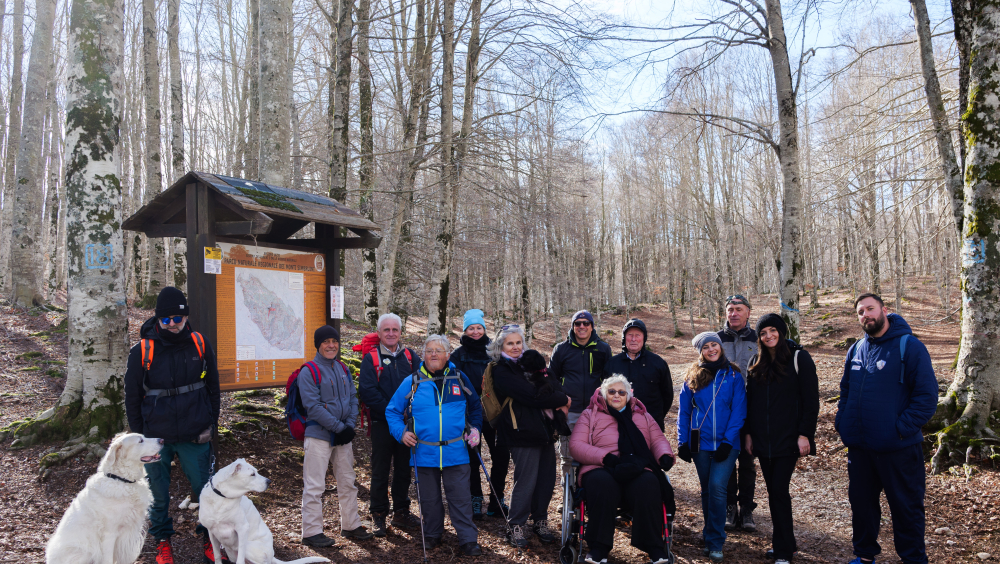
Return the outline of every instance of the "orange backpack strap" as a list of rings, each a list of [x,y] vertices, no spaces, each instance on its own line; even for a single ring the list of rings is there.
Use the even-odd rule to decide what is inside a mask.
[[[192,332],[191,336],[194,343],[198,352],[199,358],[203,359],[205,350],[205,344],[203,336],[197,332]]]
[[[154,342],[150,339],[140,339],[141,362],[144,370],[148,372],[153,358],[154,350]]]

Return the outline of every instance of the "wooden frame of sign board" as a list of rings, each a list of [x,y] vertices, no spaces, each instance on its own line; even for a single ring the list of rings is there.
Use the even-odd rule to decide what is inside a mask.
[[[217,275],[204,273],[205,262],[204,247],[217,247],[219,242],[319,253],[325,255],[326,287],[340,285],[340,251],[344,249],[376,248],[382,239],[374,233],[380,227],[339,202],[326,197],[254,181],[201,172],[190,172],[141,208],[122,224],[123,229],[142,232],[149,237],[177,237],[187,239],[187,288],[191,324],[218,350]],[[315,237],[311,239],[288,239],[311,222],[315,225]],[[329,290],[324,292],[326,322],[340,330],[340,320],[330,319]],[[226,391],[264,387],[259,380],[254,384],[241,382],[239,386],[225,386]],[[358,235],[345,237],[346,232]],[[278,383],[265,383],[272,387]]]

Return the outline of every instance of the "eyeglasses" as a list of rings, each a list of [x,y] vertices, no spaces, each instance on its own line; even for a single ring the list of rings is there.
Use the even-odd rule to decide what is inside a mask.
[[[584,320],[578,320],[573,323],[574,327],[586,327],[591,326],[591,322]]]
[[[448,354],[447,351],[440,349],[427,349],[424,353],[426,357],[427,356],[434,355],[432,356],[443,355]]]
[[[500,329],[501,332],[518,329],[521,327],[517,324],[509,324],[507,325],[503,325]]]
[[[606,393],[610,396],[616,395],[620,396],[625,397],[629,394],[626,390],[621,390],[609,389]]]
[[[158,320],[164,325],[170,325],[171,321],[175,324],[180,324],[184,320],[184,316],[177,315],[179,316],[163,317]]]

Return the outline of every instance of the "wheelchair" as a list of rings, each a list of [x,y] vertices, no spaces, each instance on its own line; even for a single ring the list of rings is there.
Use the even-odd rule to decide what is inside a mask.
[[[584,535],[586,528],[586,504],[584,488],[577,484],[577,474],[580,463],[573,461],[570,472],[565,472],[563,478],[563,491],[561,541],[559,559],[561,564],[576,564],[584,562],[586,554],[583,548]],[[674,514],[668,514],[665,503],[663,507],[664,519],[663,542],[669,564],[674,564],[675,558],[672,550]],[[619,523],[627,526],[631,526],[631,518],[627,515],[619,515]]]

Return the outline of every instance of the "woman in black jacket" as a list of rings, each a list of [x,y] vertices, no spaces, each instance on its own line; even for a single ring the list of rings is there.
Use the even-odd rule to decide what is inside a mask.
[[[486,334],[484,315],[480,309],[471,309],[464,314],[463,325],[463,334],[460,340],[461,344],[450,357],[451,362],[464,374],[469,378],[478,394],[482,395],[483,374],[491,360],[487,349],[491,341]],[[498,443],[496,430],[490,424],[483,424],[483,441],[488,445],[492,463],[489,478],[494,495],[490,497],[485,515],[492,516],[506,515],[510,509],[504,502],[504,492],[510,461],[510,453],[505,444]],[[474,449],[470,448],[470,464],[475,474],[470,480],[474,519],[478,520],[483,518],[482,505],[484,495],[481,480],[478,476],[480,465],[479,457]]]
[[[757,323],[759,353],[751,362],[748,370],[747,393],[747,416],[743,431],[746,451],[759,458],[762,473],[767,487],[773,528],[772,549],[767,555],[776,560],[776,564],[787,564],[796,550],[789,485],[798,457],[815,454],[815,433],[819,411],[818,382],[815,364],[808,352],[795,342],[787,339],[787,326],[780,316],[772,313],[764,316]]]
[[[542,542],[554,542],[557,537],[548,529],[547,516],[556,481],[555,435],[553,423],[546,417],[544,410],[560,409],[567,413],[571,402],[554,376],[545,375],[538,384],[519,362],[524,352],[524,332],[518,325],[506,325],[501,330],[497,338],[490,346],[490,355],[496,364],[492,370],[493,387],[498,401],[504,406],[501,412],[498,430],[498,440],[509,448],[514,464],[514,481],[508,517],[508,540],[515,547],[522,548],[527,545],[525,526],[530,515],[533,521],[532,529]],[[510,403],[503,405],[509,397]]]

